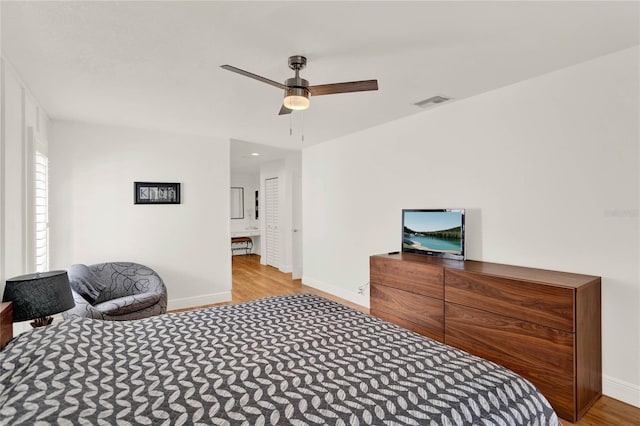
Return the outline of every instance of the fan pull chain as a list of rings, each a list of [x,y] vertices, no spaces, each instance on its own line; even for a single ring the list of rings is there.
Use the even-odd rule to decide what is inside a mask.
[[[304,112],[305,111],[301,112],[301,142],[304,143]]]
[[[294,114],[289,114],[290,121],[289,125],[290,123],[290,136],[292,136],[292,115]]]

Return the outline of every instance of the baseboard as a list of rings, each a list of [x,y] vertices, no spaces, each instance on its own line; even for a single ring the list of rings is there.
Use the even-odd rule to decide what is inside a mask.
[[[276,267],[280,272],[285,273],[291,273],[292,271],[292,265],[285,265],[281,264]],[[266,261],[266,257],[262,257],[261,255],[260,260],[260,264],[263,265],[267,265]]]
[[[168,311],[195,307],[219,303],[229,302],[232,300],[231,295],[231,291],[222,292],[213,294],[209,294],[192,297],[175,299],[170,299],[168,302]]]
[[[367,290],[363,294],[359,294],[357,290],[350,290],[325,283],[321,281],[308,276],[303,275],[302,280],[303,284],[328,293],[364,307],[369,308],[369,295]]]
[[[291,273],[292,271],[292,265],[280,265],[279,270],[280,272],[287,273]]]
[[[640,386],[623,381],[609,376],[603,375],[603,394],[612,398],[640,408]]]

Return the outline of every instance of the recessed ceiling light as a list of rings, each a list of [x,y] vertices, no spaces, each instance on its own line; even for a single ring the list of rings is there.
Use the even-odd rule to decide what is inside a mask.
[[[259,156],[260,154],[256,152],[251,153],[252,156]]]

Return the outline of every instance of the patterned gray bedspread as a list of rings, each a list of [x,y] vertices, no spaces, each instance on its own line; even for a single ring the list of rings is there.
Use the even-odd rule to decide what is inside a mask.
[[[115,322],[76,318],[19,335],[0,354],[0,424],[69,424],[222,425],[231,424],[358,425],[362,424],[455,425],[559,425],[557,416],[542,395],[526,380],[504,368],[383,321],[319,297],[301,294],[126,322]]]

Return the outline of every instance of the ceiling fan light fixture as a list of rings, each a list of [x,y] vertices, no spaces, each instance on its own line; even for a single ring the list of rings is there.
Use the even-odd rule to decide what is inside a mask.
[[[286,95],[284,99],[283,104],[286,108],[293,110],[304,110],[308,108],[310,104],[309,98],[309,94],[307,90],[303,88],[290,88],[286,90]]]
[[[304,110],[309,108],[311,95],[315,96],[366,91],[378,90],[378,85],[377,80],[366,80],[326,84],[310,86],[308,81],[300,77],[300,71],[305,68],[307,61],[306,57],[299,55],[290,56],[288,62],[289,68],[295,72],[295,76],[285,80],[284,84],[241,69],[230,65],[221,65],[221,68],[239,74],[284,90],[284,99],[278,115],[288,115],[294,110]]]

